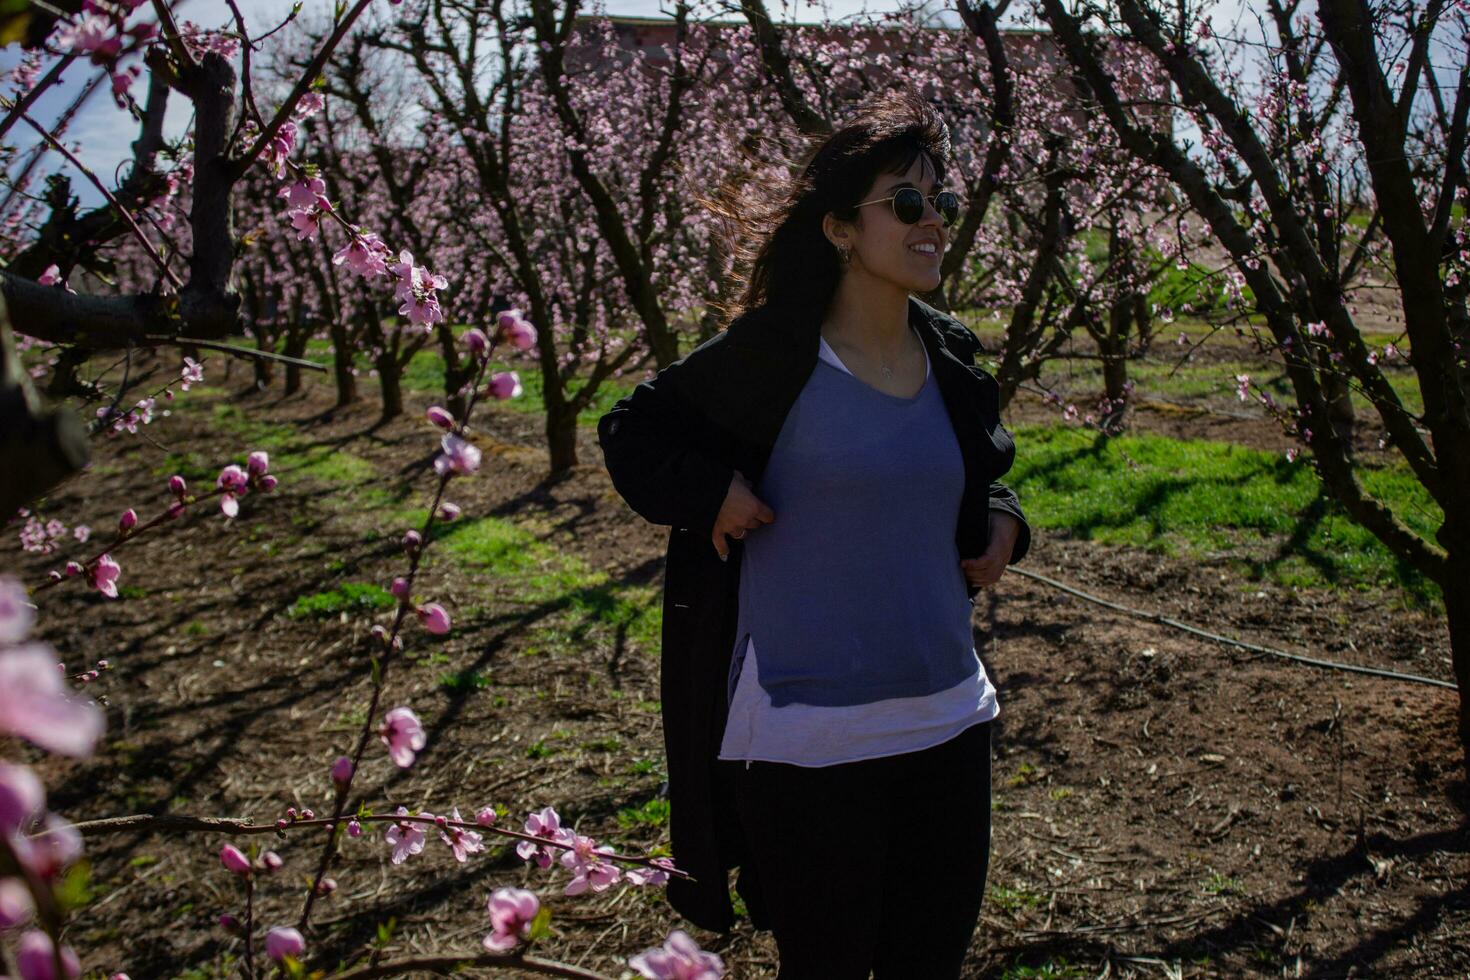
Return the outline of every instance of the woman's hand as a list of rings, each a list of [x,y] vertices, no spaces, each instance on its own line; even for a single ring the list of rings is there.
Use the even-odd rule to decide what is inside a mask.
[[[756,497],[748,480],[737,470],[733,475],[726,498],[716,519],[712,534],[714,548],[722,561],[728,560],[728,543],[725,537],[743,538],[748,531],[775,521],[775,515],[769,506]]]
[[[1010,560],[1021,527],[1015,517],[1007,513],[992,511],[990,517],[990,542],[985,552],[978,558],[962,559],[960,563],[968,584],[977,588],[989,588],[998,582]]]

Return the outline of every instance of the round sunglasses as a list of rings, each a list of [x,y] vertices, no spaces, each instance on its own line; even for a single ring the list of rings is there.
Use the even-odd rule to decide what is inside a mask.
[[[927,198],[916,188],[907,187],[898,189],[892,196],[859,203],[857,207],[892,201],[892,210],[895,217],[904,224],[915,224],[923,218],[925,200],[932,202],[942,221],[943,225],[947,227],[953,224],[958,217],[960,205],[957,195],[951,191],[942,191]]]

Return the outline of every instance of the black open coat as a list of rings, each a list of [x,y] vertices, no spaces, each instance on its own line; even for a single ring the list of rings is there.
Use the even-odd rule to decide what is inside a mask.
[[[667,554],[663,611],[661,696],[671,805],[672,848],[675,865],[697,878],[695,882],[672,881],[667,891],[673,907],[696,925],[726,932],[734,922],[726,871],[740,865],[744,851],[730,788],[730,764],[716,760],[727,716],[726,685],[735,637],[742,542],[731,540],[729,562],[720,562],[710,536],[736,469],[759,490],[761,477],[783,422],[818,361],[820,320],[762,308],[750,312],[619,401],[598,423],[599,440],[614,486],[636,512],[653,523],[672,525]],[[981,345],[963,324],[916,300],[910,300],[909,317],[925,347],[962,452],[966,479],[955,537],[961,558],[978,557],[988,544],[990,510],[1009,512],[1023,522],[1011,561],[1026,554],[1030,535],[1014,493],[997,481],[1011,466],[1015,446],[998,419],[998,384],[973,362]],[[758,926],[764,924],[758,887],[746,868],[737,887]]]

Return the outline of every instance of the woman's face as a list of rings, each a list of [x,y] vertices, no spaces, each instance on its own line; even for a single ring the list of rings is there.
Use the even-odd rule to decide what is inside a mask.
[[[829,215],[826,220],[828,235],[837,245],[849,245],[851,260],[846,273],[888,282],[909,293],[925,293],[937,288],[940,282],[940,264],[948,239],[948,232],[929,198],[940,189],[935,186],[935,171],[928,156],[920,153],[904,175],[880,174],[860,200],[864,202],[890,197],[900,188],[917,187],[926,198],[923,216],[914,224],[904,224],[894,215],[891,202],[871,203],[859,208],[856,223],[838,222]]]

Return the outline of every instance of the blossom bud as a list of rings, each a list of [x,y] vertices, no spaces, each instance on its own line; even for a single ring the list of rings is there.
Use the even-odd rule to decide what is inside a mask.
[[[173,520],[181,516],[185,509],[185,505],[181,502],[176,502],[170,505],[165,514],[166,520]]]
[[[276,827],[278,831],[284,831],[289,825],[289,821],[283,818],[276,821]]]
[[[276,852],[268,850],[262,853],[260,857],[261,864],[264,870],[268,873],[272,873],[278,870],[284,864],[283,860]]]
[[[267,492],[273,490],[278,484],[278,479],[272,475],[265,475],[259,479],[259,486],[261,490]]]
[[[267,955],[273,960],[279,963],[289,956],[298,959],[305,948],[305,942],[300,932],[294,928],[277,926],[268,930],[266,938],[266,947]]]
[[[477,811],[476,816],[476,823],[482,826],[488,826],[493,824],[497,817],[495,809],[491,806],[486,806]]]
[[[61,572],[54,569],[48,572],[48,578],[53,582],[59,582],[63,580],[63,576]]]
[[[121,516],[119,520],[119,530],[124,533],[135,527],[138,521],[138,515],[134,509],[128,508]]]
[[[7,929],[23,924],[31,919],[34,913],[33,899],[27,887],[18,879],[0,879],[0,930]]]
[[[498,400],[507,400],[518,396],[523,392],[517,372],[511,371],[509,372],[498,372],[492,375],[485,389],[486,396]]]
[[[177,496],[181,497],[185,494],[187,485],[183,477],[177,474],[170,477],[168,484],[170,491]]]
[[[408,530],[403,537],[402,542],[405,551],[411,554],[417,551],[422,544],[422,535],[416,530]]]
[[[337,758],[331,768],[331,778],[339,790],[345,787],[353,777],[354,767],[350,758],[344,755]]]
[[[484,354],[488,349],[488,339],[482,330],[476,328],[469,328],[460,338],[472,354],[479,355]]]
[[[356,838],[361,836],[362,832],[362,827],[359,821],[355,819],[350,819],[347,824],[347,832],[349,837]]]
[[[65,567],[65,573],[68,577],[72,577],[81,574],[84,570],[82,565],[75,561],[68,561]]]
[[[240,921],[233,915],[229,913],[223,913],[218,918],[218,925],[224,930],[233,934],[239,933],[241,926]]]
[[[448,817],[442,814],[434,816],[436,825],[442,828],[446,828],[448,825]]]
[[[438,405],[427,408],[426,417],[430,422],[443,429],[448,430],[452,429],[454,425],[454,418],[448,411]]]
[[[440,519],[447,522],[451,522],[457,519],[461,515],[462,511],[459,505],[446,501],[441,504],[438,514]]]
[[[15,963],[20,980],[60,980],[54,968],[58,955],[62,965],[62,976],[69,978],[79,977],[81,973],[79,960],[71,947],[63,946],[57,949],[47,933],[39,929],[32,929],[22,935],[15,949]]]
[[[232,873],[242,876],[248,875],[252,868],[249,860],[236,846],[229,844],[225,844],[221,849],[219,854],[222,865]]]
[[[286,811],[285,811],[287,818],[294,821],[297,817],[297,810],[293,807],[288,807]]]
[[[395,597],[399,599],[407,599],[410,593],[410,586],[408,580],[402,577],[395,577],[390,585],[390,593]]]
[[[446,610],[437,603],[427,603],[415,609],[419,619],[425,629],[432,634],[441,635],[449,632],[451,625],[451,620]]]
[[[99,669],[104,670],[110,669],[110,662],[105,659],[97,661],[97,665]]]
[[[329,895],[336,890],[337,884],[334,879],[325,876],[316,886],[316,895],[323,896]]]
[[[269,463],[268,454],[264,451],[252,451],[247,458],[247,468],[250,476],[261,477],[267,473]]]
[[[300,814],[300,818],[304,820],[309,820],[314,819],[315,815],[313,810],[309,808],[301,810]]]

